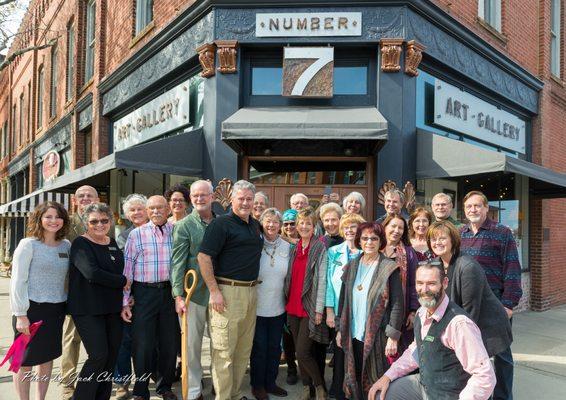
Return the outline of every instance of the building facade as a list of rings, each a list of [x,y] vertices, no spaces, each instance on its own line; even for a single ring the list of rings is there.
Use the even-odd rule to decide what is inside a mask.
[[[2,223],[3,257],[8,259],[22,233],[26,214],[36,202],[49,196],[63,200],[81,184],[93,184],[116,211],[123,197],[131,192],[160,193],[172,183],[189,183],[197,179],[249,179],[267,193],[275,207],[285,208],[292,193],[302,191],[315,201],[330,190],[345,195],[355,189],[368,199],[365,216],[374,219],[381,212],[378,200],[381,189],[392,182],[406,189],[416,203],[429,205],[433,194],[443,191],[455,198],[455,216],[463,220],[461,200],[468,190],[481,190],[490,198],[490,216],[512,228],[520,250],[525,294],[521,307],[541,310],[566,302],[561,286],[566,280],[566,269],[561,262],[566,229],[560,222],[566,208],[566,140],[562,134],[565,121],[563,1],[539,1],[535,10],[529,1],[484,0],[465,2],[401,0],[395,1],[297,1],[287,4],[272,0],[225,1],[221,0],[156,2],[150,0],[82,1],[32,1],[20,32],[34,32],[27,40],[37,46],[53,41],[57,44],[21,55],[0,74],[0,84],[10,89],[0,93],[0,127],[2,135]],[[16,42],[11,53],[25,44]]]

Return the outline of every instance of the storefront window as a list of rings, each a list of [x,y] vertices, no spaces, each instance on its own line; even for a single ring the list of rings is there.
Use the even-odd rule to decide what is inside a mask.
[[[293,162],[255,162],[250,168],[249,174],[251,183],[257,184],[320,185],[366,185],[366,164],[362,162],[329,163],[315,162],[307,162],[298,164]]]

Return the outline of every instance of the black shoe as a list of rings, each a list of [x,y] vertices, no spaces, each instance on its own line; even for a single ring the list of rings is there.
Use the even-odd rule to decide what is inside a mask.
[[[277,397],[284,397],[288,396],[288,392],[284,389],[276,385],[266,390],[267,393]]]
[[[294,385],[298,382],[298,378],[297,374],[288,374],[286,379],[286,383],[290,385]]]

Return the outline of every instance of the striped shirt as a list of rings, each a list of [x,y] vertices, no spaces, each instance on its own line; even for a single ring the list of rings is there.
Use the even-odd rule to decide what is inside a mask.
[[[159,282],[170,281],[170,273],[173,225],[168,222],[160,228],[151,221],[135,229],[129,235],[124,250],[125,263],[124,274],[129,282],[134,282],[155,283]],[[127,305],[130,297],[130,290],[125,290],[124,293],[123,305]]]
[[[468,224],[461,227],[461,254],[466,254],[474,258],[484,269],[489,285],[496,296],[506,308],[511,309],[517,305],[522,295],[521,278],[521,270],[516,243],[512,232],[508,227],[487,218],[475,235]]]

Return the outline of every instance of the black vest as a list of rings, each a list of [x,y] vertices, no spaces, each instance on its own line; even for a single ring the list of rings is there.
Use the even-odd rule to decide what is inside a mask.
[[[471,375],[464,371],[454,351],[444,346],[441,340],[441,336],[449,323],[456,315],[466,315],[465,311],[450,300],[443,318],[439,322],[433,321],[426,337],[421,339],[421,322],[417,313],[414,323],[415,338],[418,352],[420,375],[420,381],[429,399],[440,400],[458,400],[460,392],[464,389]]]

